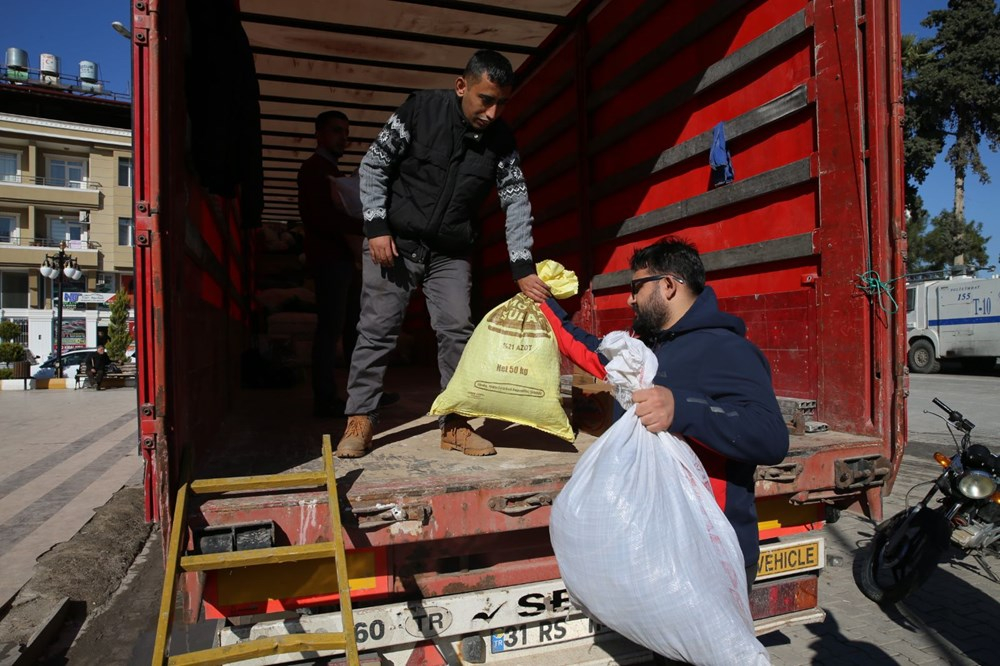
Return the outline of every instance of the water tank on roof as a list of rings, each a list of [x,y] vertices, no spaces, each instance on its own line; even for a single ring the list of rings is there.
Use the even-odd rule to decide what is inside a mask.
[[[79,61],[79,78],[83,81],[89,83],[93,83],[97,81],[97,64],[91,61]]]
[[[24,81],[28,80],[28,53],[24,50],[15,47],[11,47],[6,50],[5,62],[7,71],[7,78],[11,80]]]
[[[59,83],[59,58],[53,54],[43,53],[40,56],[40,64],[39,68],[41,81],[47,83]]]

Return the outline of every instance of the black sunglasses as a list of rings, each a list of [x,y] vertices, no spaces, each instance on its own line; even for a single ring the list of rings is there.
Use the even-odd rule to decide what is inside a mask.
[[[636,296],[642,285],[648,282],[658,281],[668,277],[679,283],[684,284],[685,280],[675,275],[669,274],[665,274],[663,275],[657,275],[634,279],[630,281],[631,292],[633,296]]]

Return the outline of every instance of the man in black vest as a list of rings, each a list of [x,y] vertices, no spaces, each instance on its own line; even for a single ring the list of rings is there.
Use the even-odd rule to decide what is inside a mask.
[[[365,234],[362,296],[360,324],[348,382],[347,429],[336,450],[339,457],[357,458],[370,450],[387,357],[395,345],[413,288],[421,285],[438,343],[438,361],[442,388],[447,387],[474,327],[470,318],[471,266],[469,258],[479,232],[478,210],[494,186],[506,216],[506,240],[512,273],[522,293],[542,303],[550,292],[536,273],[532,256],[531,209],[512,130],[498,118],[510,96],[514,79],[511,63],[497,52],[485,50],[474,53],[453,89],[422,91],[412,94],[390,118],[369,149],[359,168]],[[441,419],[441,448],[478,456],[495,454],[492,444],[472,430],[465,419],[451,414]]]

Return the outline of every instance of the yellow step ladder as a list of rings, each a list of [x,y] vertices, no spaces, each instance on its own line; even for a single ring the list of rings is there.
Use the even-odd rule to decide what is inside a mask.
[[[343,535],[333,462],[331,437],[324,434],[322,442],[324,471],[184,481],[178,490],[172,523],[163,590],[152,661],[153,666],[176,665],[221,665],[260,657],[299,652],[345,650],[348,666],[360,666],[355,634]],[[335,558],[341,612],[344,631],[334,633],[309,633],[267,637],[232,645],[167,657],[167,645],[172,626],[176,589],[180,573],[187,572],[231,569],[249,566]],[[182,555],[183,543],[186,539],[186,514],[189,495],[206,495],[222,493],[317,487],[325,485],[328,492],[331,537],[329,542],[306,545],[297,545],[204,555]]]

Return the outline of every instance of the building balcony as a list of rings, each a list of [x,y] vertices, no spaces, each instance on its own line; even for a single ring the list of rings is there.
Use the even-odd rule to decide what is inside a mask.
[[[28,239],[0,237],[0,265],[31,266],[38,266],[44,261],[47,255],[57,253],[61,242],[66,242],[66,251],[72,253],[78,260],[81,268],[92,269],[98,267],[100,244],[92,241],[65,241],[61,239],[41,238]]]
[[[80,181],[21,175],[7,175],[0,178],[0,202],[24,205],[58,206],[97,210],[100,206],[101,184],[93,181]]]

